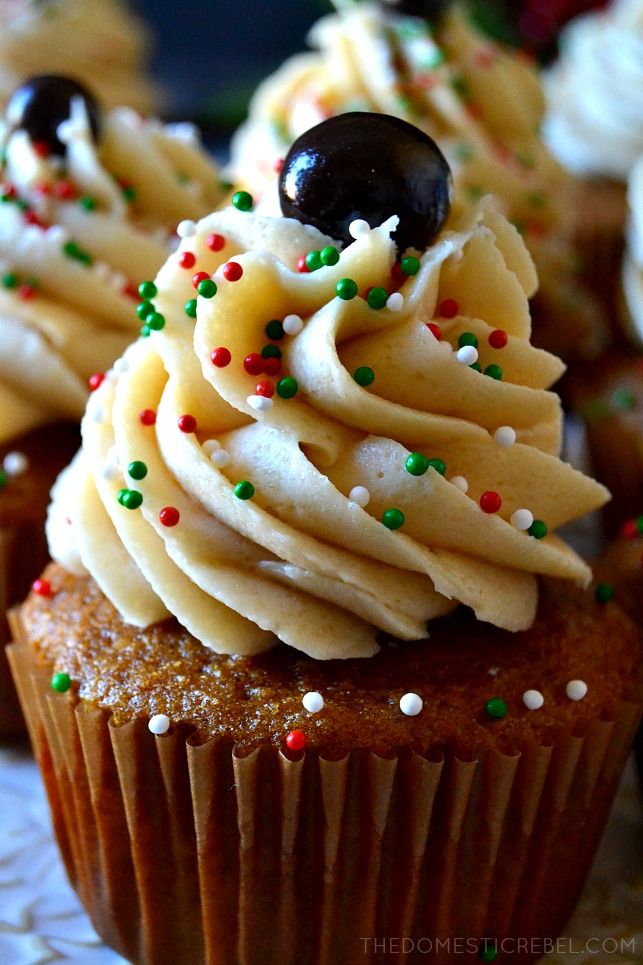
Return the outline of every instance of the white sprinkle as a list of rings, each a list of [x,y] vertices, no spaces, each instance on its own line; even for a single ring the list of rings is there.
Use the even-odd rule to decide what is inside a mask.
[[[202,446],[203,450],[208,457],[211,457],[213,453],[221,448],[219,441],[214,439],[210,439],[205,441]]]
[[[226,466],[230,462],[230,457],[227,451],[221,448],[211,453],[210,457],[212,462],[217,466],[221,468]]]
[[[59,243],[62,244],[69,240],[70,236],[69,232],[61,225],[53,225],[48,227],[45,232],[47,240],[55,244]]]
[[[176,234],[181,238],[192,237],[196,232],[196,223],[191,220],[183,220],[177,225]]]
[[[308,692],[302,697],[302,702],[305,709],[311,713],[317,713],[323,709],[324,703],[324,697],[318,692]]]
[[[417,716],[422,710],[423,706],[423,702],[420,696],[414,693],[407,693],[402,696],[399,703],[400,709],[405,716]]]
[[[449,482],[455,486],[464,493],[468,492],[469,485],[467,480],[465,477],[456,475],[450,478]]]
[[[569,681],[566,687],[566,694],[569,699],[575,701],[580,701],[585,697],[588,691],[588,687],[584,680],[577,679]]]
[[[393,312],[400,312],[404,306],[404,296],[399,292],[393,292],[388,298],[386,304],[388,309]]]
[[[544,696],[539,690],[531,689],[524,692],[522,698],[524,705],[530,710],[538,710],[544,705]]]
[[[61,122],[56,129],[56,134],[59,140],[64,144],[69,143],[75,131],[76,126],[74,122],[70,117]]]
[[[511,426],[500,426],[494,434],[494,440],[501,446],[507,448],[513,446],[516,441],[516,432]]]
[[[122,291],[125,286],[127,282],[126,276],[122,273],[118,272],[113,272],[107,280],[111,287],[118,292]]]
[[[129,369],[129,363],[126,358],[121,357],[114,362],[113,368],[116,373],[121,374],[127,372]]]
[[[496,667],[491,667],[488,672],[489,676],[495,677],[498,673],[500,668]]]
[[[264,412],[269,410],[273,405],[273,399],[260,395],[249,395],[246,401],[251,407],[257,411]]]
[[[21,242],[32,248],[37,245],[40,245],[42,241],[42,229],[35,225],[25,224],[22,231],[22,237]]]
[[[534,520],[533,514],[527,509],[522,508],[515,511],[511,516],[510,520],[513,526],[519,530],[524,531],[528,530],[532,524]]]
[[[165,125],[164,130],[166,134],[170,137],[189,142],[198,141],[200,137],[199,129],[193,124],[188,122],[179,122]]]
[[[293,314],[288,314],[283,320],[282,325],[284,332],[290,335],[296,335],[303,329],[303,322],[300,316]]]
[[[455,356],[458,362],[468,366],[474,364],[478,359],[478,351],[473,345],[466,345],[457,350]]]
[[[361,507],[367,506],[370,500],[370,492],[365,486],[354,486],[349,493],[349,499]]]
[[[115,479],[119,471],[117,466],[112,462],[108,461],[104,466],[101,473],[102,477],[107,481],[111,481]]]
[[[370,233],[371,229],[369,223],[363,219],[356,219],[349,224],[349,234],[355,239]]]
[[[151,732],[156,735],[163,735],[170,729],[170,720],[168,716],[164,714],[156,714],[151,717],[148,723],[148,727]]]
[[[105,410],[100,406],[96,406],[92,414],[92,419],[95,424],[102,424],[106,421],[105,416]]]
[[[111,270],[109,266],[106,262],[102,261],[96,261],[93,266],[94,274],[101,280],[106,280],[111,274]]]
[[[11,451],[6,454],[3,461],[3,466],[4,470],[8,476],[13,477],[22,475],[29,468],[29,461],[27,457],[24,453],[16,451]]]

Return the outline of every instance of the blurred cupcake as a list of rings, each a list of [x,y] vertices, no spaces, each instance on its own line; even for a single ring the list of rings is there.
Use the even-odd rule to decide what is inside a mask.
[[[67,78],[49,75],[32,78],[12,96],[0,133],[3,156],[0,202],[0,447],[10,457],[0,493],[0,533],[3,549],[0,571],[0,635],[9,636],[4,619],[5,608],[21,599],[47,559],[43,528],[49,488],[79,443],[77,428],[89,392],[141,328],[138,284],[154,276],[175,245],[177,221],[199,216],[215,207],[223,195],[216,169],[190,126],[164,126],[155,120],[144,121],[130,109],[120,108],[103,115],[89,91]],[[0,733],[12,728],[6,700],[0,702],[9,719],[0,718]],[[141,312],[153,326],[163,324],[160,316],[150,319],[144,299]]]
[[[624,296],[623,317],[626,332],[629,338],[639,349],[643,348],[643,153],[632,169],[628,185],[629,217],[627,232],[627,246],[622,268],[622,287]]]
[[[158,92],[144,72],[149,53],[150,43],[147,29],[128,4],[119,0],[101,0],[97,4],[81,0],[46,0],[40,3],[29,0],[3,0],[0,10],[0,107],[4,107],[17,85],[30,75],[45,72],[69,74],[79,81],[90,86],[107,108],[126,105],[146,114],[158,106]]]
[[[520,236],[488,201],[448,222],[448,168],[431,139],[395,118],[364,114],[329,120],[293,146],[279,181],[285,218],[256,214],[247,195],[199,223],[157,276],[150,298],[167,325],[134,343],[90,399],[83,423],[83,448],[57,484],[47,526],[55,563],[45,573],[48,596],[33,594],[17,614],[11,658],[70,876],[101,935],[130,959],[147,961],[356,962],[370,936],[433,937],[452,943],[430,954],[414,944],[407,961],[458,962],[457,936],[467,936],[472,956],[524,935],[553,936],[563,927],[583,882],[640,712],[637,630],[617,608],[552,579],[588,584],[588,567],[553,532],[558,525],[603,503],[606,490],[559,460],[560,402],[548,389],[563,365],[531,344],[528,301],[537,280]],[[552,578],[539,597],[537,573]],[[543,949],[537,942],[523,960],[534,961]]]
[[[535,343],[567,358],[592,356],[600,350],[604,335],[598,307],[579,280],[580,264],[572,241],[573,225],[570,197],[574,182],[557,164],[538,135],[546,101],[537,74],[522,55],[494,44],[471,26],[459,5],[443,2],[434,4],[350,2],[338,4],[338,13],[320,20],[310,34],[314,52],[292,58],[260,86],[250,106],[249,118],[233,139],[231,171],[252,191],[262,192],[293,140],[325,117],[351,111],[377,111],[398,116],[418,126],[441,144],[454,173],[456,209],[463,210],[488,192],[496,196],[504,214],[519,228],[536,263],[541,283],[535,306]]]

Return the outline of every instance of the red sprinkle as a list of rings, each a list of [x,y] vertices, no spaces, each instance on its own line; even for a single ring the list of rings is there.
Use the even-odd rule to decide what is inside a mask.
[[[621,530],[621,535],[628,539],[635,539],[639,534],[637,524],[635,518],[627,521],[622,525]]]
[[[32,144],[34,150],[37,155],[42,158],[45,158],[49,156],[51,152],[50,146],[44,141],[33,141]]]
[[[99,372],[91,375],[88,380],[88,384],[90,391],[94,391],[100,387],[105,378],[105,374],[103,372]]]
[[[231,352],[225,347],[218,347],[211,352],[211,361],[214,366],[221,368],[225,367],[230,364],[231,358]]]
[[[268,357],[263,360],[265,374],[273,376],[279,374],[281,371],[281,359],[274,357]]]
[[[201,271],[194,274],[192,278],[192,283],[194,288],[197,289],[201,281],[208,280],[210,279],[210,275],[206,271]]]
[[[41,196],[46,196],[51,194],[51,186],[45,182],[41,182],[34,186],[34,192]]]
[[[139,419],[142,424],[146,426],[151,426],[155,424],[156,420],[156,412],[151,409],[143,409],[139,415]]]
[[[136,301],[140,301],[140,297],[138,291],[137,286],[130,282],[128,282],[123,289],[123,295],[132,299]]]
[[[24,300],[29,300],[33,298],[35,294],[35,289],[31,286],[27,284],[21,284],[17,290],[17,295]]]
[[[197,425],[195,417],[189,414],[184,414],[178,418],[178,428],[185,433],[191,433],[195,432]]]
[[[239,281],[243,274],[243,268],[239,263],[232,261],[224,264],[222,271],[223,275],[227,281],[234,282]]]
[[[435,323],[431,322],[427,323],[427,327],[439,342],[442,338],[442,333],[439,325]]]
[[[491,347],[497,349],[501,349],[507,345],[508,337],[507,332],[501,329],[498,329],[491,332],[488,337],[488,341]]]
[[[44,225],[38,216],[34,210],[28,210],[23,212],[24,221],[28,224],[35,225],[44,229]]]
[[[178,261],[180,267],[185,269],[189,269],[193,268],[196,262],[196,258],[193,252],[185,251],[180,254]]]
[[[71,200],[77,197],[77,192],[75,187],[70,181],[62,180],[55,183],[53,187],[53,193],[55,197],[61,200]]]
[[[297,263],[297,271],[300,273],[309,273],[309,269],[306,263],[306,257],[307,256],[303,255],[298,258]]]
[[[161,524],[167,527],[173,527],[179,522],[180,516],[179,510],[171,506],[167,506],[160,510],[159,515],[159,520]]]
[[[274,383],[269,380],[265,379],[256,384],[255,394],[263,397],[270,398],[274,395],[275,389]]]
[[[244,358],[243,365],[248,374],[253,375],[261,375],[265,370],[265,364],[266,360],[258,353],[250,353]]]
[[[281,157],[281,158],[277,159],[274,164],[274,168],[275,172],[279,174],[283,168],[285,158]]]
[[[494,491],[486,491],[481,496],[479,502],[481,508],[485,513],[492,514],[497,512],[501,508],[502,502],[500,495]]]
[[[438,310],[438,312],[441,317],[449,319],[457,316],[459,312],[459,304],[454,298],[447,298],[440,303]]]
[[[407,277],[402,271],[400,262],[396,261],[393,266],[391,270],[391,275],[395,283],[398,287],[402,285],[407,279]]]
[[[219,234],[213,233],[208,236],[206,243],[209,250],[214,251],[219,251],[225,247],[226,240],[223,236]]]
[[[16,196],[16,190],[14,184],[2,185],[2,194],[8,198],[13,200]]]
[[[287,735],[286,740],[287,747],[292,751],[298,752],[303,750],[307,744],[307,739],[305,734],[299,730],[293,730]]]
[[[34,593],[47,598],[52,596],[52,588],[50,582],[44,579],[38,578],[32,584],[32,589]]]

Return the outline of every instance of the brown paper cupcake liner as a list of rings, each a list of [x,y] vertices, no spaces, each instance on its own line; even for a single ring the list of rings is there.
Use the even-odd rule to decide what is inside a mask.
[[[37,662],[14,614],[15,643],[9,649],[10,661],[49,798],[55,831],[70,879],[101,937],[127,958],[143,965],[342,965],[428,962],[440,965],[478,958],[482,938],[500,942],[498,961],[529,962],[541,957],[544,939],[558,936],[571,914],[595,852],[641,711],[639,704],[621,702],[610,720],[598,720],[582,735],[564,734],[550,746],[530,745],[513,756],[492,752],[477,760],[461,760],[448,750],[437,760],[405,752],[387,759],[357,751],[340,760],[326,760],[312,752],[292,761],[271,745],[241,757],[229,741],[213,739],[201,744],[181,725],[155,739],[142,719],[114,727],[107,712],[93,710],[73,696],[52,693],[48,668]]]

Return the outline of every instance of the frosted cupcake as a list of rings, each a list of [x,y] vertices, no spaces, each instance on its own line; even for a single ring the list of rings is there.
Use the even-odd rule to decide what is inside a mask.
[[[505,215],[519,227],[537,264],[540,280],[535,335],[536,342],[564,356],[592,355],[600,345],[600,328],[596,306],[578,281],[579,264],[572,242],[572,220],[569,202],[572,179],[560,168],[541,141],[538,130],[544,111],[544,97],[537,75],[518,53],[507,52],[475,31],[457,4],[430,4],[338,3],[338,13],[320,20],[309,36],[314,52],[293,58],[260,86],[250,106],[249,118],[233,140],[232,163],[233,174],[260,193],[294,139],[323,118],[349,111],[378,111],[397,116],[418,126],[440,143],[454,172],[456,209],[462,210],[488,192],[496,196]]]
[[[559,360],[531,345],[528,299],[536,283],[532,262],[517,231],[487,202],[449,220],[449,171],[430,138],[396,118],[361,113],[329,120],[292,146],[279,179],[284,217],[255,214],[248,196],[197,223],[147,292],[167,324],[135,342],[88,402],[81,451],[57,484],[47,526],[55,563],[43,575],[46,593],[32,594],[16,616],[11,657],[68,870],[100,933],[131,960],[355,963],[364,951],[361,935],[470,937],[469,951],[490,954],[495,941],[519,935],[551,936],[563,927],[585,875],[640,711],[636,675],[640,657],[637,631],[618,610],[582,592],[590,570],[553,532],[558,525],[604,502],[606,490],[559,460],[561,410],[549,387],[563,369]],[[460,956],[454,951],[411,951],[409,962],[455,963]]]

